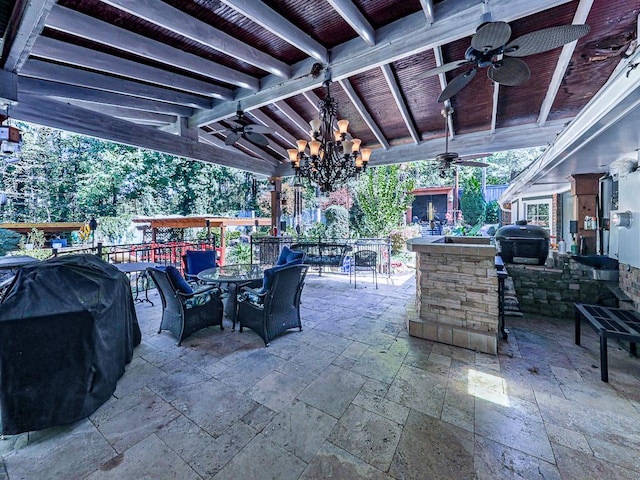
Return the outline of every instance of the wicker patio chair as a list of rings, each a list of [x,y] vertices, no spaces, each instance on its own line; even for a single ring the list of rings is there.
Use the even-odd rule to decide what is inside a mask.
[[[298,328],[302,331],[300,312],[300,300],[308,267],[308,265],[290,265],[292,266],[276,267],[265,271],[265,278],[262,289],[257,290],[244,287],[238,297],[238,321],[240,325],[240,332],[246,327],[251,329],[263,339],[265,346],[269,346],[271,340],[285,331],[292,328]]]
[[[220,291],[216,286],[208,286],[200,287],[194,290],[184,279],[175,267],[170,267],[163,268],[147,268],[148,272],[156,286],[162,302],[163,309],[161,322],[158,333],[164,330],[169,330],[178,340],[178,346],[186,338],[196,331],[211,326],[219,325],[221,329],[224,329],[222,322],[223,316],[223,305],[219,295]]]

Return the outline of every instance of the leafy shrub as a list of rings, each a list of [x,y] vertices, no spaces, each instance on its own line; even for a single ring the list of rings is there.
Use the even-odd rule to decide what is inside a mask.
[[[408,239],[420,236],[420,226],[405,226],[407,227],[392,230],[389,234],[391,241],[391,246],[392,254],[397,254],[406,250],[406,242]]]
[[[486,203],[482,195],[480,183],[477,179],[470,177],[467,181],[464,187],[464,191],[460,201],[460,206],[465,218],[469,224],[474,225],[479,222],[484,221],[485,215]]]
[[[492,201],[487,203],[486,206],[486,223],[492,224],[495,223],[499,223],[499,205],[496,199]]]
[[[327,225],[326,234],[328,238],[349,238],[349,214],[346,208],[338,205],[332,205],[325,210],[325,216]]]
[[[5,256],[9,251],[17,250],[21,240],[22,236],[19,234],[10,230],[4,229],[0,229],[0,255]]]
[[[310,241],[317,241],[327,237],[327,226],[319,222],[316,222],[309,228],[305,230],[301,236],[303,240]]]
[[[250,263],[251,255],[251,249],[250,244],[246,243],[239,242],[227,249],[227,253],[225,261],[226,264],[246,264]]]

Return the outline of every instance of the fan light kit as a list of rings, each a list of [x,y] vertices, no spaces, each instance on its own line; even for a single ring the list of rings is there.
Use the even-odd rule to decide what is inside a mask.
[[[445,152],[436,155],[435,159],[440,162],[440,176],[443,177],[446,175],[446,171],[453,165],[479,167],[489,167],[490,164],[461,159],[457,152],[448,152],[449,136],[449,127],[448,117],[455,111],[450,105],[446,105],[441,111],[442,116],[445,118]]]
[[[488,21],[481,24],[472,38],[471,43],[466,52],[463,60],[455,61],[427,71],[415,77],[419,79],[445,73],[460,67],[471,66],[471,69],[453,78],[442,92],[438,98],[438,102],[444,102],[450,99],[471,82],[479,68],[486,68],[489,79],[501,85],[514,86],[522,84],[530,78],[530,70],[526,63],[518,57],[523,57],[551,50],[576,40],[586,35],[590,30],[589,25],[564,25],[542,29],[521,36],[509,42],[511,35],[511,28],[508,23],[499,21],[495,22]],[[490,14],[484,14],[483,19],[490,19]]]

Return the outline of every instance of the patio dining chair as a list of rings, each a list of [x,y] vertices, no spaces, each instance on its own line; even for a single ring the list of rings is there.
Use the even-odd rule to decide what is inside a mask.
[[[354,282],[354,288],[357,288],[357,274],[358,270],[371,270],[373,278],[372,279],[375,284],[376,289],[378,288],[377,277],[377,253],[372,250],[359,250],[354,253],[352,260],[351,267],[349,270],[349,278],[351,282],[351,275],[353,272]]]
[[[153,267],[146,269],[156,286],[162,302],[162,318],[158,333],[164,330],[169,330],[178,340],[178,346],[186,338],[196,331],[211,326],[219,325],[221,330],[225,329],[222,322],[223,316],[223,305],[218,288],[212,285],[200,287],[194,290],[174,266],[158,267]]]
[[[266,270],[262,289],[258,290],[244,287],[238,297],[238,310],[237,315],[241,333],[245,326],[257,333],[268,347],[272,339],[289,329],[296,328],[302,331],[300,312],[300,299],[309,265],[299,265],[277,266]]]
[[[182,257],[184,275],[188,281],[197,281],[197,275],[204,270],[217,267],[217,255],[215,250],[186,250],[184,255]]]

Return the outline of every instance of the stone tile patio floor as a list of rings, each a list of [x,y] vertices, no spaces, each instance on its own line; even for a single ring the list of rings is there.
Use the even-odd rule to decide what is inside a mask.
[[[582,347],[573,345],[573,319],[507,318],[511,334],[498,357],[409,337],[405,327],[405,311],[415,295],[414,277],[394,278],[392,285],[382,276],[379,291],[364,279],[356,291],[341,275],[318,276],[310,273],[303,295],[303,333],[295,330],[274,340],[267,349],[252,331],[232,332],[228,320],[224,332],[215,327],[198,332],[178,347],[167,332],[156,334],[160,312],[157,294],[150,292],[157,305],[139,304],[136,309],[144,338],[112,397],[89,418],[72,425],[12,436],[0,440],[4,468],[0,478],[19,479],[200,479],[446,479],[628,479],[640,477],[640,362],[615,345],[610,347],[610,384],[600,382],[597,335],[584,327]]]

